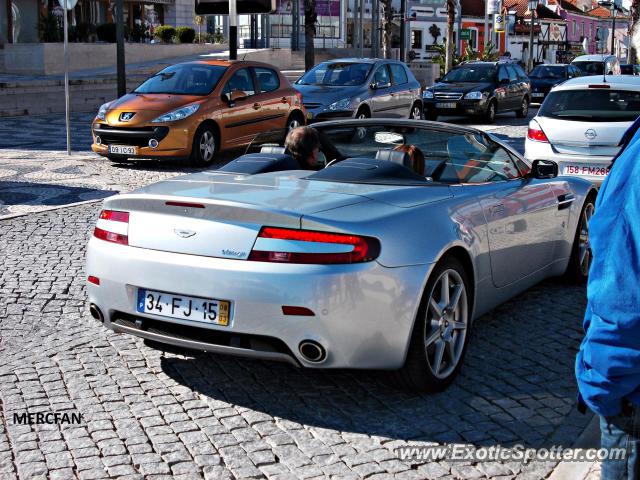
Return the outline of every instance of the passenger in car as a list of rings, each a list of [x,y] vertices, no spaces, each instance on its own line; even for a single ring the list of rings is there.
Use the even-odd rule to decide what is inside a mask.
[[[414,145],[408,145],[400,145],[394,148],[394,151],[398,151],[406,153],[410,157],[412,164],[411,169],[416,173],[421,176],[425,176],[425,157],[423,153],[419,148]]]
[[[299,164],[301,169],[308,170],[318,170],[323,167],[318,164],[318,157],[320,149],[320,138],[318,132],[312,128],[307,126],[303,126],[292,129],[288,134],[285,140],[285,147],[291,155]]]

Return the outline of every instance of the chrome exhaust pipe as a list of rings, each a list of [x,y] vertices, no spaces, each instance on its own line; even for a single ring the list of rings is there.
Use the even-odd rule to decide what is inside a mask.
[[[99,322],[104,323],[104,318],[102,313],[100,309],[94,304],[90,304],[90,308],[89,308],[91,316],[95,319],[101,321]]]
[[[299,351],[302,356],[308,361],[312,363],[318,363],[323,362],[326,358],[326,351],[322,345],[315,341],[311,340],[303,340],[299,345]]]

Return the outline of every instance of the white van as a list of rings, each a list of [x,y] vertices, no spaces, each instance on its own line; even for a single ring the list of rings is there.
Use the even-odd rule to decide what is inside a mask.
[[[620,64],[618,58],[613,55],[584,55],[575,58],[571,63],[582,71],[583,76],[600,75],[604,73],[608,75],[620,75],[621,73]]]

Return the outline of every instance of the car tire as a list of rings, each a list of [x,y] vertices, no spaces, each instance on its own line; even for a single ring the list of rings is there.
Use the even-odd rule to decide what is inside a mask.
[[[219,136],[216,129],[210,124],[205,123],[199,126],[194,135],[191,154],[189,158],[189,163],[193,166],[209,166],[215,161],[215,154],[219,148]]]
[[[584,204],[581,211],[575,235],[570,258],[567,270],[565,274],[565,279],[572,283],[583,284],[587,282],[588,278],[589,269],[591,265],[592,257],[589,238],[589,223],[595,211],[595,196],[591,195],[587,199]]]
[[[417,102],[412,105],[409,115],[409,119],[413,119],[415,120],[422,119],[422,106]]]
[[[460,261],[453,257],[446,257],[437,264],[429,277],[414,326],[404,366],[394,374],[401,385],[413,391],[426,392],[442,391],[454,380],[462,365],[468,342],[472,303],[467,273]],[[446,290],[447,297],[443,297]]]
[[[352,143],[361,143],[365,140],[367,133],[367,129],[363,127],[356,127],[352,139]],[[370,112],[365,108],[360,108],[357,112],[355,118],[362,120],[366,119],[371,118]]]
[[[520,108],[516,111],[516,117],[519,118],[527,118],[529,111],[529,102],[527,97],[524,97],[521,104]]]
[[[495,100],[491,100],[488,106],[484,116],[484,120],[488,123],[492,124],[495,122],[497,109],[497,104]]]
[[[287,120],[286,127],[287,134],[295,128],[305,125],[305,120],[303,114],[297,111],[293,111]]]

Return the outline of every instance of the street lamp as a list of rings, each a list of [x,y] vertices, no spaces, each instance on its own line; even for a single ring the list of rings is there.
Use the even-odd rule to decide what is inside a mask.
[[[539,0],[528,0],[528,6],[531,16],[530,29],[528,68],[529,73],[533,69],[534,65],[534,51],[533,47],[534,37],[534,33],[535,19],[538,3],[539,5]]]

